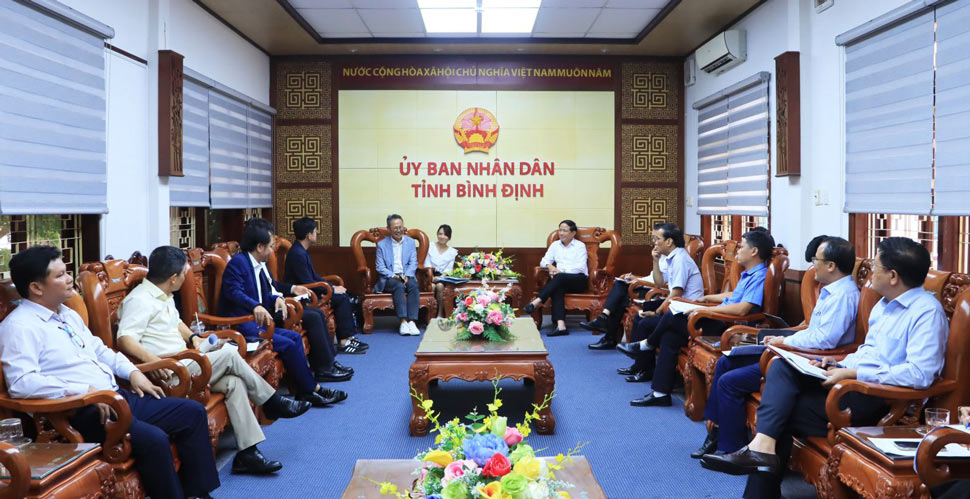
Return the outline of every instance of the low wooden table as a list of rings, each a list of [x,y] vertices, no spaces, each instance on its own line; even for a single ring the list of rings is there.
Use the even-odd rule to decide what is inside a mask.
[[[380,487],[366,480],[365,477],[378,482],[392,482],[402,490],[410,488],[414,479],[411,473],[420,463],[412,459],[361,459],[356,461],[351,480],[341,497],[345,499],[374,498],[381,497],[379,491]],[[573,462],[565,464],[564,469],[557,471],[556,475],[558,479],[575,485],[565,490],[574,498],[585,497],[592,499],[605,499],[606,495],[596,480],[589,463],[584,456],[573,456]],[[545,457],[546,461],[553,462],[553,458]]]
[[[443,302],[443,308],[445,317],[450,317],[454,309],[456,299],[458,295],[480,288],[482,284],[480,280],[471,280],[461,284],[444,281],[437,281],[443,284],[442,298]],[[507,295],[507,302],[514,308],[519,309],[521,305],[522,291],[518,281],[514,279],[505,279],[501,280],[487,281],[489,287],[496,291],[500,289],[508,287]]]
[[[516,318],[510,329],[517,339],[504,343],[477,341],[458,341],[454,339],[458,327],[443,332],[436,321],[431,321],[415,354],[416,359],[409,369],[409,384],[426,400],[429,396],[429,383],[433,380],[447,381],[456,378],[468,381],[491,381],[496,377],[520,380],[527,378],[535,382],[534,400],[537,405],[554,390],[555,384],[554,368],[547,358],[548,354],[541,337],[531,318]],[[411,397],[413,410],[409,425],[411,436],[427,435],[429,422],[426,418],[426,413],[417,400]],[[541,434],[554,434],[555,422],[550,406],[540,411],[540,419],[536,421],[536,430]]]
[[[849,489],[865,497],[929,497],[929,490],[922,482],[914,469],[914,458],[900,455],[886,454],[869,442],[868,438],[924,438],[916,430],[916,426],[886,426],[884,427],[869,427],[843,428],[836,435],[836,443],[831,452],[823,472],[827,471],[833,493],[830,497],[844,497]],[[936,465],[948,465],[955,478],[970,478],[970,459],[956,458],[937,458]]]

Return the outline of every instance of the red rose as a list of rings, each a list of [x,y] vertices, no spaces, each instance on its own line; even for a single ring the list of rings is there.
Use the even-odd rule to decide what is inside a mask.
[[[471,296],[467,296],[464,302],[466,306],[472,306],[474,303],[475,302],[473,297]]]
[[[476,265],[475,270],[477,272],[481,271],[482,267],[480,265]]]
[[[496,477],[500,477],[508,474],[511,470],[511,464],[509,460],[500,453],[495,453],[486,463],[482,470],[482,474],[485,476]]]

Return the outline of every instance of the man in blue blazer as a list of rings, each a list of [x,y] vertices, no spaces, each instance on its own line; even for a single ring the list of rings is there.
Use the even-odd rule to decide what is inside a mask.
[[[229,317],[253,314],[256,321],[240,324],[235,328],[249,340],[257,340],[260,330],[271,323],[281,326],[287,310],[282,294],[276,289],[283,289],[290,293],[303,294],[309,292],[306,288],[272,281],[265,265],[273,251],[272,225],[264,219],[254,218],[246,222],[240,244],[241,251],[230,260],[224,273],[219,303],[219,315]],[[309,401],[316,407],[322,407],[347,398],[346,392],[320,387],[317,383],[308,363],[300,333],[276,326],[273,338],[273,346],[285,368],[295,380],[298,391],[296,399]],[[316,353],[324,363],[330,339],[324,323],[321,336],[319,323],[314,323],[314,328],[307,327],[308,337],[311,342],[311,353]],[[331,353],[329,366],[317,365],[318,375],[321,368],[336,369]],[[319,317],[305,314],[303,318],[321,322]]]
[[[293,222],[293,227],[295,240],[287,254],[283,276],[284,282],[303,285],[325,281],[314,269],[308,250],[311,245],[316,242],[318,233],[316,221],[308,217],[303,217]],[[353,313],[351,301],[343,286],[332,285],[333,293],[330,299],[330,303],[333,310],[336,328],[336,336],[339,342],[338,351],[342,353],[353,354],[363,354],[370,346],[354,336],[357,331],[355,319]],[[324,292],[322,288],[312,289],[320,294]]]
[[[406,235],[402,217],[397,214],[392,214],[387,217],[387,227],[391,237],[378,240],[376,252],[376,268],[380,276],[374,289],[377,293],[392,293],[395,312],[400,321],[399,334],[404,335],[419,335],[420,331],[414,321],[418,318],[420,292],[415,273],[418,265],[415,241]]]

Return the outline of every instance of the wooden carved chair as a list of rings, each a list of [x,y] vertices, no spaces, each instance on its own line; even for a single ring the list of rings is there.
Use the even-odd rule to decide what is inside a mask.
[[[221,249],[226,250],[230,258],[235,255],[241,251],[238,241],[227,241],[223,242],[219,242],[215,243],[211,246],[210,250],[214,250]]]
[[[325,279],[320,282],[300,284],[309,289],[321,289],[322,295],[311,293],[309,305],[320,309],[324,314],[327,320],[327,326],[331,337],[335,337],[336,326],[333,312],[330,301],[334,293],[333,289],[334,285],[344,286],[344,280],[338,275],[321,276]],[[287,282],[291,284],[299,284],[290,282],[285,275],[285,265],[286,257],[293,244],[289,240],[275,235],[276,239],[274,252],[267,263],[268,268],[275,279],[282,282]]]
[[[132,265],[122,260],[112,260],[104,262],[85,263],[78,277],[85,310],[87,311],[89,328],[110,348],[117,350],[118,311],[125,296],[142,281],[147,273],[147,268],[139,265]],[[191,376],[190,386],[185,387],[188,397],[200,403],[207,409],[208,425],[213,452],[217,448],[219,436],[229,422],[224,393],[211,393],[209,384],[211,375],[211,365],[208,359],[195,349],[187,349],[176,354],[161,356],[179,361],[194,361],[199,367],[199,373]],[[205,337],[212,334],[237,342],[237,349],[244,341],[239,333],[227,330],[206,333]],[[239,354],[246,354],[243,347]],[[162,383],[162,388],[170,388]]]
[[[390,236],[388,230],[384,227],[378,227],[368,230],[360,230],[354,233],[351,239],[351,246],[353,254],[362,283],[363,295],[362,307],[364,324],[362,330],[366,334],[373,333],[373,319],[375,311],[393,309],[392,295],[388,293],[375,293],[374,288],[379,276],[369,266],[363,250],[362,244],[365,240],[376,245],[380,240]],[[418,229],[406,229],[406,235],[417,242],[417,257],[418,267],[416,272],[420,293],[419,307],[426,310],[427,316],[429,321],[437,309],[437,305],[432,286],[433,274],[432,269],[423,266],[429,247],[429,240],[426,233]]]
[[[191,270],[187,274],[180,293],[182,321],[189,325],[197,317],[205,324],[207,330],[225,328],[255,320],[253,315],[230,318],[225,318],[214,315],[218,308],[218,299],[221,291],[222,277],[228,262],[228,249],[217,249],[213,251],[205,251],[200,248],[195,248],[186,251]],[[238,335],[236,342],[249,365],[269,383],[275,388],[279,386],[280,379],[282,375],[282,365],[272,348],[272,336],[274,328],[271,324],[260,336],[263,340],[255,352],[246,352],[246,340],[236,331],[229,329],[221,329]]]
[[[917,452],[915,459],[915,468],[922,485],[918,490],[922,496],[928,493],[928,489],[934,487],[950,480],[970,478],[970,471],[966,459],[948,459],[938,458],[937,454],[947,445],[953,443],[970,446],[970,434],[964,431],[947,427],[938,427],[926,435]]]
[[[107,390],[56,399],[29,399],[11,398],[0,370],[0,412],[32,418],[39,443],[52,442],[84,443],[81,434],[70,425],[70,419],[78,409],[102,402],[114,410],[116,419],[105,423],[105,440],[103,444],[40,480],[32,480],[29,468],[9,453],[0,460],[12,472],[9,492],[22,490],[26,482],[30,496],[105,497],[141,498],[145,496],[145,491],[134,465],[128,433],[132,418],[129,406],[120,394]],[[170,389],[166,393],[171,396],[184,396],[190,381],[187,369],[171,359],[164,359],[158,362],[137,366],[143,371],[168,369],[178,376],[180,389]],[[0,321],[19,304],[20,299],[10,280],[0,281]],[[64,304],[74,309],[84,309],[83,300],[76,296]]]
[[[602,312],[604,301],[611,287],[615,273],[615,262],[620,252],[622,244],[620,236],[617,232],[600,227],[579,227],[575,239],[585,245],[587,250],[588,286],[586,291],[582,293],[569,293],[565,295],[565,310],[570,311],[584,311],[588,320],[592,320]],[[532,299],[538,297],[538,292],[548,281],[550,277],[546,268],[538,266],[534,268],[535,288]],[[603,266],[599,265],[598,251],[601,245],[608,240],[611,244],[607,258]],[[532,315],[537,326],[541,326],[542,320],[542,307],[537,307]],[[547,247],[559,239],[558,231],[552,231],[547,238]]]
[[[701,317],[731,323],[751,323],[765,320],[765,314],[778,315],[784,286],[784,274],[789,264],[788,253],[785,248],[777,247],[773,251],[773,257],[767,269],[763,292],[762,312],[739,316],[722,314],[713,310],[701,309],[691,315],[687,327],[691,340],[679,355],[685,357],[681,373],[684,379],[685,389],[685,412],[693,421],[701,421],[716,363],[721,354],[721,337],[704,336],[702,328],[697,325]],[[728,270],[732,279],[735,272],[740,278],[741,266],[735,261],[733,252],[729,255],[725,255],[725,263],[733,262]],[[732,289],[736,286],[737,281],[733,282]]]

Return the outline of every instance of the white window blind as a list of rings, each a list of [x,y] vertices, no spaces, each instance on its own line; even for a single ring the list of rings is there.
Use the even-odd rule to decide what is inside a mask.
[[[73,214],[106,213],[106,105],[104,40],[113,37],[113,29],[50,0],[39,2],[23,0],[19,2],[8,1],[0,3],[0,143],[0,214]]]
[[[693,108],[698,110],[698,214],[720,215],[724,214],[768,216],[769,124],[768,91],[769,73],[761,72],[715,94],[694,103]]]
[[[183,81],[183,177],[169,177],[170,197],[170,205],[174,207],[209,207],[209,178],[210,174],[209,161],[209,117],[208,88],[202,83],[186,77]]]
[[[863,213],[925,214],[930,212],[932,201],[934,12],[930,10],[868,37],[856,38],[845,46],[845,211]]]
[[[937,20],[936,116],[935,197],[933,215],[970,215],[970,2],[964,1],[951,3],[938,8],[936,12]]]
[[[272,208],[272,159],[273,155],[272,146],[272,115],[254,108],[250,107],[248,111],[248,176],[250,208]]]

